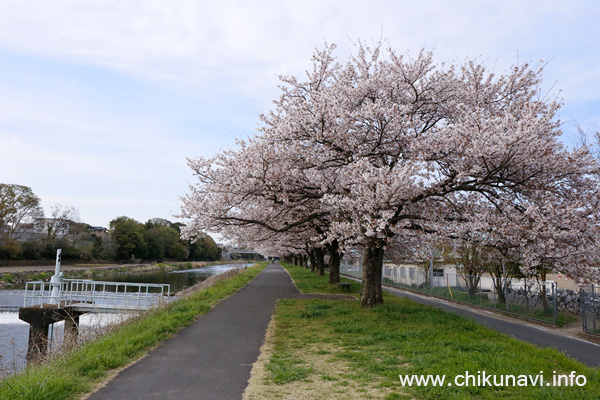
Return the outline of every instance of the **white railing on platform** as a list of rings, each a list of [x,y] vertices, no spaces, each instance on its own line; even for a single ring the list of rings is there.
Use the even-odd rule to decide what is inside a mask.
[[[164,302],[170,295],[170,284],[131,283],[119,282],[109,282],[75,279],[61,279],[58,300],[61,307],[70,307],[81,311],[94,312],[119,312],[145,310]],[[24,307],[40,306],[51,303],[56,298],[56,290],[53,296],[52,290],[54,283],[38,281],[26,283]]]

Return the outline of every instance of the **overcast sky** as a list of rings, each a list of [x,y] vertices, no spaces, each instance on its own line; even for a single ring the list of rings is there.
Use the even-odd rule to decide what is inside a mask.
[[[437,61],[454,64],[478,56],[499,73],[514,63],[549,61],[544,74],[544,89],[560,96],[565,104],[560,113],[567,145],[575,140],[575,122],[589,130],[600,121],[600,1],[403,1],[362,0],[242,1],[141,1],[54,1],[0,0],[0,183],[14,183],[28,186],[40,197],[48,215],[53,203],[76,207],[83,222],[107,227],[110,220],[125,214],[142,222],[155,217],[171,219],[179,210],[178,202],[192,179],[185,157],[207,156],[235,145],[235,138],[255,134],[259,113],[268,111],[278,94],[278,74],[300,75],[309,68],[312,52],[326,42],[338,44],[337,57],[345,61],[358,39],[370,42],[383,38],[399,53],[433,50]]]

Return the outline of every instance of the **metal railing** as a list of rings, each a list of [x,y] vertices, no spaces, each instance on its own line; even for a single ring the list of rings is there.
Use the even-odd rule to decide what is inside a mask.
[[[580,290],[579,297],[581,305],[580,306],[582,318],[583,332],[600,335],[600,288],[596,285],[587,284],[589,285],[581,285]]]
[[[170,284],[131,283],[119,282],[109,282],[75,279],[62,279],[59,285],[58,297],[52,293],[52,289],[56,287],[56,283],[39,281],[26,283],[24,307],[40,306],[52,303],[64,307],[68,306],[81,311],[96,312],[116,312],[146,310],[163,302],[170,294]]]
[[[442,273],[435,270],[430,275],[421,269],[414,267],[390,267],[384,266],[382,272],[382,283],[392,286],[411,290],[459,302],[497,310],[546,322],[557,324],[558,313],[557,306],[558,292],[556,282],[548,281],[539,281],[535,279],[496,278],[489,276],[479,276],[462,274]],[[362,279],[362,265],[340,265],[340,273]]]

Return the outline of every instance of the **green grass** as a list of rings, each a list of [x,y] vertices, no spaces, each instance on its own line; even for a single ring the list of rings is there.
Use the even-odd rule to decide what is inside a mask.
[[[471,320],[402,298],[384,294],[384,304],[371,309],[363,309],[358,302],[315,300],[280,300],[277,309],[273,360],[289,356],[295,360],[295,365],[304,366],[311,364],[311,348],[327,349],[338,360],[343,360],[353,370],[344,379],[365,387],[386,387],[391,391],[387,398],[450,399],[597,399],[600,391],[600,371],[586,366],[553,349],[542,349],[488,329]],[[446,375],[449,380],[467,371],[473,375],[481,371],[494,375],[539,375],[543,370],[544,382],[552,382],[553,371],[566,375],[572,371],[587,378],[586,387],[521,386],[515,387],[473,387],[443,386],[401,387],[398,375],[420,374]],[[302,268],[286,265],[299,287],[322,289],[323,284],[311,277],[306,284],[300,280],[306,275]],[[326,375],[326,371],[315,371],[300,379],[320,380]],[[327,284],[327,277],[318,277]]]
[[[281,353],[271,359],[266,368],[271,372],[274,383],[278,384],[282,384],[297,380],[305,379],[312,370],[312,368],[307,366],[301,359],[294,357],[287,353]]]
[[[303,293],[314,293],[337,294],[349,294],[356,295],[358,291],[362,288],[361,284],[353,280],[342,278],[339,281],[351,284],[350,290],[346,289],[345,290],[336,285],[328,283],[328,275],[324,276],[320,276],[316,273],[312,272],[308,269],[281,262],[280,264],[290,273],[298,288]]]
[[[230,296],[256,276],[268,264],[264,262],[229,279],[218,282],[213,286],[171,303],[164,307],[151,311],[139,318],[125,323],[116,331],[50,361],[45,365],[28,368],[22,372],[0,382],[0,399],[50,400],[75,399],[88,392],[105,379],[111,371],[124,366],[142,356],[144,352],[167,339],[208,311],[224,298]]]
[[[555,320],[552,308],[545,310],[541,308],[541,304],[533,308],[528,308],[523,305],[515,304],[508,305],[491,300],[488,296],[493,294],[484,292],[470,295],[467,291],[462,291],[455,287],[448,288],[443,286],[437,286],[431,289],[428,285],[423,288],[419,288],[416,284],[410,285],[395,283],[389,279],[384,278],[383,283],[396,287],[410,290],[427,295],[433,295],[458,302],[487,308],[521,316],[552,324],[561,327],[565,326],[578,320],[571,313],[565,312],[558,312]]]

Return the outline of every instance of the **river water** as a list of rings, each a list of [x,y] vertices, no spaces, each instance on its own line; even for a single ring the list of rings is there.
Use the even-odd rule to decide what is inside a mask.
[[[0,377],[8,371],[21,370],[25,365],[25,357],[28,339],[29,325],[18,318],[18,309],[24,304],[24,290],[12,290],[0,290]],[[171,294],[205,280],[210,276],[217,275],[232,269],[244,267],[251,264],[224,264],[194,269],[174,271],[155,271],[139,273],[104,275],[93,280],[113,282],[158,283],[171,284]],[[93,328],[103,327],[109,324],[117,322],[123,319],[123,315],[105,314],[85,314],[80,317],[80,323],[81,335],[91,334]],[[51,334],[57,339],[62,339],[62,321],[51,328]]]

